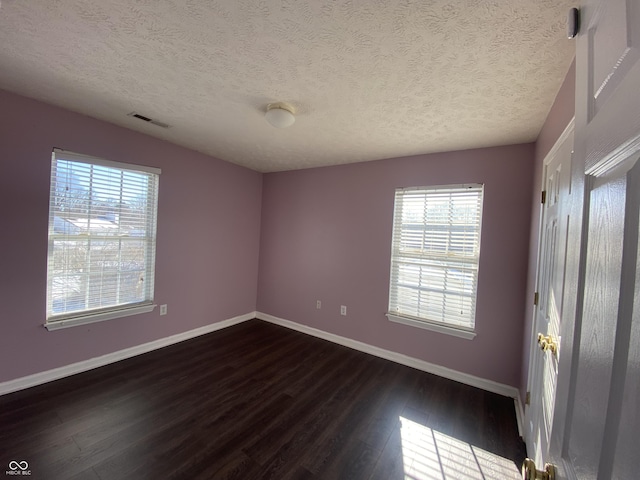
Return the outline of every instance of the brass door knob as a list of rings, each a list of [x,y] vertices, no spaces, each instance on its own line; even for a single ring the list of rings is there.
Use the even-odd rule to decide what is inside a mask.
[[[535,463],[532,459],[526,458],[523,463],[522,468],[522,476],[523,480],[555,480],[555,468],[552,464],[548,463],[545,464],[545,470],[537,470]]]
[[[558,350],[558,344],[552,336],[548,335],[546,336],[541,333],[538,333],[537,341],[543,351],[551,351],[552,354],[556,355]]]

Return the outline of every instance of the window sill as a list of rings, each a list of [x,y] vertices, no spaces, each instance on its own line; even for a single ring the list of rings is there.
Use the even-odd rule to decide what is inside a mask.
[[[465,339],[470,340],[476,337],[475,331],[442,324],[438,324],[424,320],[420,320],[409,317],[388,313],[386,315],[389,320],[393,322],[411,326],[454,336]]]
[[[85,315],[50,321],[44,324],[45,328],[50,331],[82,325],[99,322],[134,315],[146,313],[153,311],[156,306],[155,304],[145,304],[132,307]]]

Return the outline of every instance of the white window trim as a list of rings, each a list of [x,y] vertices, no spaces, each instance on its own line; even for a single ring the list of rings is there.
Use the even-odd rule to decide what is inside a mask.
[[[387,313],[386,316],[389,321],[428,330],[461,338],[471,340],[475,338],[477,334],[474,330],[463,328],[465,327],[456,327],[438,322],[432,322],[427,320],[410,317],[391,313]]]
[[[66,328],[94,323],[141,314],[148,313],[154,310],[157,305],[152,299],[141,303],[120,305],[98,310],[77,312],[77,315],[73,314],[62,314],[58,316],[50,317],[46,319],[43,325],[48,331],[53,331]],[[127,171],[152,173],[159,176],[163,171],[159,168],[141,165],[116,162],[97,157],[72,152],[58,148],[53,148],[54,153],[64,154],[64,159],[84,163],[89,163],[106,167],[112,167]],[[156,206],[156,221],[157,223],[157,204]],[[156,260],[154,255],[154,265]]]
[[[141,165],[117,162],[100,158],[68,151],[59,148],[55,148],[52,150],[56,153],[64,154],[64,159],[66,160],[75,161],[83,163],[89,163],[106,167],[110,167],[135,172],[145,172],[160,175],[163,171],[159,168]]]
[[[438,321],[420,317],[415,317],[408,315],[390,311],[385,314],[389,321],[436,332],[470,340],[476,338],[475,323],[473,328],[460,325],[450,324]],[[448,185],[425,187],[410,187],[397,189],[396,192],[401,191],[431,190],[429,191],[446,190],[456,188],[484,187],[484,184],[457,184],[455,185]],[[394,247],[393,240],[396,234],[395,227],[395,211],[396,206],[394,204],[394,222],[392,236],[392,252],[391,261],[393,264],[393,251]],[[484,197],[484,191],[482,191],[482,197],[480,217],[480,232],[482,229],[482,212]],[[477,288],[475,294],[477,300]],[[391,284],[389,290],[391,293]]]
[[[60,320],[51,319],[43,325],[49,331],[53,331],[70,327],[94,323],[135,315],[146,313],[153,311],[157,305],[155,304],[145,304],[126,308],[114,309],[92,314],[87,314],[75,317],[66,317]]]

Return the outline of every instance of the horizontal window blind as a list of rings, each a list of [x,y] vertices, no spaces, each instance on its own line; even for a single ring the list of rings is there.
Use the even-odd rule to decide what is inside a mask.
[[[53,153],[50,185],[47,311],[47,323],[149,304],[153,303],[157,210],[158,184],[160,170],[151,168],[113,162],[55,149]]]
[[[396,190],[393,231],[389,304],[389,313],[443,324],[464,329],[474,329],[475,318],[483,193],[483,185],[460,185],[428,188],[409,188]]]

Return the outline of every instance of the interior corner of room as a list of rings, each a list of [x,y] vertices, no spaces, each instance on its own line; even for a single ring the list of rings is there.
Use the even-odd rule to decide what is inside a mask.
[[[0,423],[9,429],[0,439],[1,462],[14,474],[50,468],[51,477],[124,478],[125,447],[109,447],[114,459],[90,456],[85,449],[109,443],[137,414],[155,424],[149,434],[178,458],[186,473],[208,477],[238,469],[254,479],[266,472],[315,478],[394,478],[455,478],[448,469],[458,460],[482,476],[491,467],[499,478],[519,478],[513,463],[524,459],[529,478],[631,478],[640,330],[637,312],[640,124],[636,91],[640,72],[639,10],[624,1],[587,0],[576,10],[567,2],[534,2],[507,8],[481,2],[465,9],[444,1],[423,8],[416,2],[363,5],[340,1],[325,5],[267,1],[258,9],[250,2],[130,7],[110,1],[85,8],[69,0],[48,6],[9,1],[0,3],[0,204],[5,205],[0,253],[0,406]],[[99,169],[70,180],[90,184],[112,181],[107,168],[120,169],[120,200],[102,201],[106,214],[73,218],[66,204],[53,213],[55,161],[95,162]],[[110,262],[123,262],[128,245],[153,263],[150,270],[132,264],[127,292],[120,269],[113,278],[122,307],[78,311],[51,303],[53,288],[74,289],[92,275],[103,278]],[[81,276],[61,268],[52,284],[54,229],[64,249],[81,235],[111,249],[100,272]],[[202,427],[180,433],[177,419],[160,428],[159,414],[171,406],[210,414]],[[142,212],[154,200],[153,217],[129,221],[126,232],[111,230],[126,198]],[[440,470],[418,470],[422,459],[406,454],[428,437]],[[123,182],[131,167],[157,176],[134,192]],[[87,422],[103,400],[105,429],[100,434],[73,416],[81,412]],[[152,472],[179,475],[180,466],[161,459]],[[24,425],[33,425],[35,438],[6,443]],[[193,460],[178,443],[212,455],[216,461]],[[446,190],[448,201],[435,214],[424,206]],[[481,32],[465,22],[445,26],[472,14],[485,27]],[[135,452],[143,452],[143,435],[129,430]],[[55,462],[44,454],[57,441],[64,443]],[[206,436],[223,424],[222,448]],[[285,473],[274,461],[283,451],[291,456]],[[151,468],[140,455],[128,475]],[[80,304],[103,294],[85,286]],[[424,307],[419,298],[442,299],[442,308]],[[288,435],[304,440],[304,453],[287,442]],[[12,411],[33,414],[33,420],[11,420]],[[455,449],[466,452],[456,459],[436,453]],[[42,397],[54,398],[50,419]],[[590,434],[602,444],[595,449],[585,443]],[[176,418],[190,425],[195,420],[181,411]],[[605,359],[600,371],[589,362],[595,357]],[[239,434],[256,425],[255,439]]]

